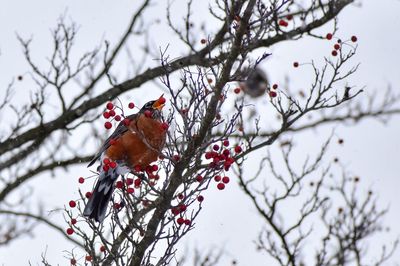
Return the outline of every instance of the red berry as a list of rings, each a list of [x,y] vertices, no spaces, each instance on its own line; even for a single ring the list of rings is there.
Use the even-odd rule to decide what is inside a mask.
[[[104,126],[107,130],[112,128],[112,126],[111,122],[108,121],[104,123]]]
[[[107,119],[111,116],[110,115],[108,112],[104,112],[103,115],[104,118]]]
[[[184,223],[185,219],[182,217],[180,217],[176,220],[179,225],[182,225]]]
[[[144,113],[144,114],[147,118],[151,118],[152,116],[152,112],[150,110],[146,110]]]
[[[216,168],[217,166],[217,164],[213,162],[209,163],[208,167],[211,168]]]
[[[340,49],[340,45],[336,43],[334,46],[334,48],[335,50],[339,50]]]
[[[152,171],[154,172],[158,170],[160,168],[156,165],[152,165],[151,168],[152,166]]]
[[[134,192],[134,188],[130,187],[128,188],[126,189],[128,190],[126,190],[128,194],[133,194]]]
[[[239,153],[243,151],[242,150],[241,146],[238,145],[234,148],[235,152],[235,153]]]
[[[238,87],[234,89],[234,93],[237,94],[239,94],[241,92],[241,88],[239,87]]]
[[[338,54],[336,50],[332,50],[331,54],[333,55],[331,56],[337,56]]]
[[[214,145],[213,146],[213,150],[218,151],[220,147],[218,147],[220,146],[216,144]]]
[[[278,85],[277,84],[273,84],[272,88],[276,90],[278,87]]]
[[[121,181],[117,181],[115,185],[115,187],[119,189],[123,188],[123,182]]]
[[[289,26],[288,25],[288,22],[284,21],[286,20],[280,19],[278,22],[279,25],[285,27]]]
[[[128,185],[128,186],[133,184],[134,182],[135,181],[131,178],[127,178],[126,181],[126,185]]]
[[[180,212],[179,208],[172,208],[171,211],[173,214],[174,215],[178,215]]]
[[[162,130],[167,130],[169,127],[168,123],[163,122],[161,125]]]
[[[187,206],[183,204],[179,206],[180,212],[183,212],[187,210]]]
[[[199,202],[203,202],[204,201],[204,197],[201,195],[200,194],[197,198],[197,199]]]
[[[191,223],[192,222],[188,219],[187,218],[184,222],[186,226],[187,224],[189,226]]]
[[[70,261],[71,266],[72,265],[76,265],[77,262],[76,259],[72,258]]]
[[[140,181],[142,180],[138,178],[134,180],[134,186],[136,187],[140,187],[142,181]]]
[[[328,33],[326,36],[327,41],[328,40],[331,40],[333,36],[331,33]]]
[[[221,190],[225,189],[225,184],[223,183],[218,183],[217,186],[218,189]]]
[[[206,152],[205,155],[206,160],[207,159],[211,159],[212,157],[212,153],[210,152]]]
[[[113,208],[115,209],[119,209],[121,207],[120,203],[114,203]]]
[[[85,180],[83,177],[79,177],[78,182],[81,184],[83,184]]]
[[[117,121],[121,121],[121,116],[120,115],[116,115],[114,119]]]
[[[277,95],[277,94],[275,91],[271,91],[270,90],[269,95],[271,98],[275,98]]]
[[[126,126],[129,126],[130,123],[130,119],[126,118],[123,120],[123,124]]]
[[[222,178],[222,182],[226,184],[228,184],[230,181],[229,177],[225,176]]]
[[[114,169],[115,167],[116,169],[117,163],[113,161],[111,162],[110,162],[109,166]]]
[[[109,113],[111,117],[114,117],[116,114],[114,110],[110,110]]]
[[[299,63],[298,62],[294,62],[293,65],[296,69],[299,65]]]
[[[201,44],[206,44],[207,40],[206,42],[206,39],[202,39],[200,40]]]
[[[106,106],[106,107],[108,110],[112,110],[114,106],[112,102],[108,102]]]
[[[158,101],[158,103],[162,105],[163,104],[165,104],[166,100],[165,98],[161,96],[157,101]]]
[[[149,200],[145,199],[143,200],[142,201],[142,205],[146,207],[149,205]]]
[[[86,198],[90,198],[92,195],[92,193],[90,192],[86,192],[85,195]]]
[[[230,154],[230,151],[227,149],[226,148],[223,152],[224,157],[225,155],[225,161],[227,156],[228,158]]]
[[[68,235],[72,235],[74,232],[73,228],[68,228],[66,231],[66,232]]]
[[[72,208],[76,207],[76,202],[74,200],[70,200],[72,201],[69,201],[69,206]]]
[[[351,39],[352,42],[357,42],[358,38],[356,36],[352,36]]]
[[[217,182],[221,181],[221,176],[217,175],[214,177],[215,182],[216,181]]]
[[[227,147],[229,146],[229,140],[224,140],[223,143],[224,146]]]
[[[292,20],[293,19],[293,15],[291,14],[290,14],[286,16],[287,21],[288,20]]]
[[[200,182],[204,179],[203,178],[201,175],[197,175],[196,177],[196,181],[199,182]]]
[[[86,262],[87,261],[92,261],[92,256],[88,255],[85,257]]]
[[[177,162],[180,160],[180,156],[178,155],[173,155],[173,160]]]
[[[103,171],[108,172],[108,171],[110,167],[109,165],[103,165]]]
[[[177,197],[178,197],[178,199],[182,200],[184,197],[184,195],[180,193],[179,193]]]
[[[135,167],[134,165],[134,171],[137,172],[141,172],[142,171],[142,167],[140,165],[136,165]]]
[[[128,108],[133,109],[135,106],[136,105],[132,102],[131,101],[128,105]]]
[[[77,223],[77,220],[74,218],[71,219],[71,224],[74,225]]]
[[[102,252],[105,252],[106,250],[105,246],[102,245],[100,248],[101,253]]]
[[[106,165],[110,163],[110,159],[108,158],[104,158],[103,161],[104,165],[105,163]]]
[[[227,158],[225,162],[226,164],[230,164],[230,165],[234,163],[234,159],[232,157],[228,157],[230,158]]]

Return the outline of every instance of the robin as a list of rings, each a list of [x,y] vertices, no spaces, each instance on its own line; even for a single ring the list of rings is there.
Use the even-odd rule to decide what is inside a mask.
[[[265,93],[268,88],[269,85],[267,77],[265,73],[259,68],[255,68],[255,69],[249,71],[251,71],[245,81],[239,83],[239,85],[243,91],[245,93],[254,98],[260,97],[261,96]]]
[[[118,177],[134,170],[138,166],[143,169],[151,163],[157,160],[165,144],[166,136],[166,131],[161,120],[162,116],[161,111],[165,104],[165,99],[162,95],[159,99],[147,103],[142,107],[138,113],[128,116],[119,124],[115,130],[105,142],[88,166],[89,168],[100,158],[99,176],[93,192],[86,205],[83,214],[84,215],[101,223],[105,218],[108,204],[111,198],[114,188],[114,184]]]

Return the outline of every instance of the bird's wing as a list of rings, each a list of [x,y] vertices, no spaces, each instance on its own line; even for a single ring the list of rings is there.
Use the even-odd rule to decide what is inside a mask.
[[[118,125],[114,132],[107,138],[97,153],[92,160],[88,165],[88,167],[89,167],[95,163],[101,156],[103,152],[107,150],[110,146],[111,145],[110,142],[112,139],[116,139],[120,136],[125,132],[128,131],[128,127],[126,126],[125,125],[123,121],[121,121]],[[135,119],[136,119],[137,114],[135,114],[125,117],[131,121]]]

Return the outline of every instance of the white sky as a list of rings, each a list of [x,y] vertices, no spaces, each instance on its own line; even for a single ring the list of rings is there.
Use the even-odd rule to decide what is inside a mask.
[[[0,12],[0,93],[13,78],[27,70],[16,36],[17,32],[23,36],[34,36],[33,50],[36,59],[40,60],[48,51],[50,37],[49,28],[54,26],[60,14],[67,13],[80,27],[77,44],[82,51],[92,48],[104,39],[115,40],[124,30],[132,12],[130,1],[122,0],[117,2],[101,0],[95,1],[61,0],[57,1],[43,0],[33,1],[13,0],[3,0]],[[335,155],[339,154],[341,161],[353,172],[362,177],[362,184],[365,189],[371,187],[379,194],[382,205],[390,205],[390,211],[387,215],[385,221],[392,229],[390,238],[376,241],[386,242],[400,235],[400,203],[398,194],[400,165],[398,161],[400,157],[400,118],[391,120],[386,126],[371,120],[365,121],[354,127],[337,127],[335,133],[346,141],[343,147],[333,145],[330,152]],[[356,60],[362,64],[353,81],[360,87],[366,86],[366,93],[373,95],[380,94],[390,83],[397,92],[400,82],[399,65],[400,55],[398,31],[400,27],[400,1],[390,0],[365,0],[362,8],[354,7],[347,8],[341,15],[339,22],[341,36],[357,35],[359,39],[359,48]],[[197,221],[196,229],[185,239],[191,249],[195,246],[207,250],[220,246],[227,251],[227,259],[236,258],[240,265],[262,265],[266,257],[256,252],[252,241],[256,238],[262,221],[255,214],[255,210],[234,183],[222,192],[211,189],[206,195],[203,211]],[[28,260],[35,264],[40,262],[40,255],[48,245],[47,258],[54,263],[66,264],[61,251],[70,249],[71,245],[64,242],[60,235],[40,225],[35,231],[35,238],[23,238],[14,242],[10,247],[0,248],[0,264],[5,265],[26,265]],[[306,62],[327,52],[327,44],[320,41],[307,40],[297,43],[286,43],[272,50],[273,58],[265,65],[272,80],[281,80],[294,69],[286,67],[295,61]],[[83,167],[76,167],[67,175],[60,173],[57,179],[43,178],[37,192],[42,193],[41,201],[51,202],[50,207],[60,206],[68,201],[76,187],[71,187],[70,178],[75,178]],[[301,135],[301,144],[315,151],[322,141],[332,131],[331,127]],[[168,42],[170,36],[160,33],[159,40],[152,41],[162,46]],[[400,252],[397,251],[393,259],[400,263]],[[22,96],[28,89],[21,86],[19,92]],[[69,191],[62,189],[60,194],[60,188],[70,187]]]

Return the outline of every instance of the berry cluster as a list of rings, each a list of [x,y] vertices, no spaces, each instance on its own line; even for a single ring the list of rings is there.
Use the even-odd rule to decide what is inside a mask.
[[[341,39],[337,38],[337,40],[333,47],[333,50],[331,51],[331,55],[335,57],[338,55],[341,50],[342,46],[347,43],[347,45],[350,41],[354,43],[358,41],[358,38],[355,36],[351,36],[350,40],[342,41]],[[328,40],[332,40],[334,36],[333,35],[332,33],[328,33],[325,38]]]
[[[106,110],[103,114],[103,116],[106,120],[110,120],[104,123],[104,127],[108,130],[112,128],[113,126],[112,121],[116,121],[118,122],[123,121],[124,125],[129,125],[129,119],[125,118],[124,111],[123,113],[123,108],[116,106],[111,102],[106,103]],[[131,109],[135,108],[135,104],[133,102],[129,102],[131,103],[128,103],[128,108]],[[116,113],[120,111],[119,115]]]
[[[176,216],[180,215],[181,216],[176,219],[177,224],[180,225],[184,224],[189,226],[190,224],[191,226],[191,221],[190,219],[186,219],[185,220],[184,215],[187,209],[187,205],[186,205],[182,203],[177,206],[172,208],[171,207],[171,211],[174,216]],[[182,194],[181,199],[183,199],[183,195]],[[178,197],[179,199],[179,194]]]
[[[277,95],[277,94],[276,90],[278,89],[278,85],[277,84],[273,84],[272,86],[268,91],[268,93],[271,98],[275,98]]]
[[[221,168],[225,171],[229,171],[231,166],[235,161],[232,152],[229,148],[230,143],[229,140],[223,140],[221,146],[215,143],[210,150],[205,153],[205,160],[213,160],[207,165],[211,168],[216,169]],[[225,176],[226,177],[221,177],[220,175],[216,175],[214,178],[215,181],[218,182],[217,187],[219,190],[223,190],[225,188],[225,184],[229,183],[229,177]],[[234,154],[238,154],[242,152],[242,146],[236,145],[233,149]],[[196,182],[202,182],[204,178],[200,175],[196,175]]]
[[[117,163],[114,161],[109,160],[111,159],[105,158],[103,160],[103,166],[102,166],[104,171],[106,172],[109,171],[110,167],[112,169],[115,169],[117,167]]]

